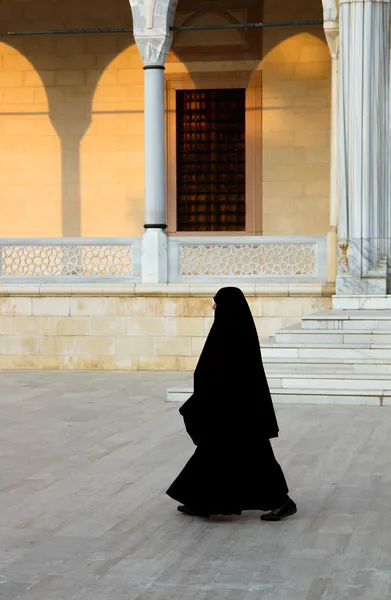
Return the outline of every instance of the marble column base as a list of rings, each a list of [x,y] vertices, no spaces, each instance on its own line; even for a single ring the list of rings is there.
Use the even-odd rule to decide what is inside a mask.
[[[168,279],[168,238],[166,232],[161,229],[147,229],[143,235],[142,240],[142,283],[167,283]]]

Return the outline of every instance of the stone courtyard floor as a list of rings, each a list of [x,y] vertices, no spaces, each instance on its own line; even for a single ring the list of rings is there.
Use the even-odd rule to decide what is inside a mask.
[[[177,405],[164,402],[166,387],[192,381],[189,373],[25,372],[0,372],[0,600],[295,600],[383,600],[391,597],[391,408],[312,406],[277,406],[282,436],[273,443],[299,508],[298,515],[283,523],[261,523],[258,513],[245,513],[242,517],[198,520],[182,516],[164,492],[194,449],[184,432]]]

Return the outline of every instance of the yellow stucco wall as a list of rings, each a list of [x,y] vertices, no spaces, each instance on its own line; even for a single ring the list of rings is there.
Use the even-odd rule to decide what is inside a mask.
[[[263,158],[263,235],[327,235],[329,219],[330,141],[331,58],[321,27],[309,27],[305,30],[294,28],[265,29],[263,36],[263,106],[262,136]],[[264,0],[264,21],[269,22],[277,21],[322,19],[321,3],[305,0],[299,2]]]
[[[0,44],[0,237],[86,237],[139,236],[143,229],[143,75],[141,59],[130,34],[115,35],[77,35],[3,38]],[[129,0],[70,0],[66,3],[53,2],[50,6],[43,0],[28,0],[15,6],[13,0],[6,0],[2,6],[2,29],[16,30],[69,28],[132,27]]]
[[[101,36],[57,36],[10,38],[0,43],[0,237],[92,237],[139,236],[143,230],[143,75],[141,59],[131,37],[126,35]],[[327,47],[319,27],[314,33],[282,29],[265,31],[263,35],[263,60],[253,61],[253,68],[262,69],[262,199],[263,231],[265,235],[326,234],[328,224],[329,182],[330,61]],[[50,12],[42,0],[31,0],[17,4],[7,0],[3,6],[4,29],[40,29],[62,27],[131,27],[129,0],[70,0],[65,4],[54,2]],[[321,5],[303,1],[293,14],[288,0],[264,0],[264,20],[321,17]],[[177,57],[170,64],[169,71],[185,72],[196,64],[204,70],[220,68],[217,63],[202,59],[185,66]],[[245,64],[229,56],[229,43],[222,64],[224,70],[240,70]],[[216,18],[204,16],[203,21],[215,22]]]

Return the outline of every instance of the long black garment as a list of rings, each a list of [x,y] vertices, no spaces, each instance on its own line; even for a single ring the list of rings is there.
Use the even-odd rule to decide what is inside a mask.
[[[194,454],[183,470],[167,491],[169,496],[190,508],[213,514],[234,514],[246,510],[270,510],[281,506],[287,499],[288,489],[282,470],[275,458],[269,439],[277,437],[279,431],[270,393],[263,366],[257,331],[247,302],[241,290],[231,287],[221,289],[215,297],[216,306],[214,322],[194,373],[194,393],[180,409],[187,431],[197,448]]]

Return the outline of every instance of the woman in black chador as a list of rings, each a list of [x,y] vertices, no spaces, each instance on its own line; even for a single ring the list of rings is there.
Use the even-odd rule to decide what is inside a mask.
[[[257,333],[250,309],[242,292],[237,287],[222,288],[214,298],[215,319],[194,374],[194,393],[180,409],[188,433],[197,447],[195,453],[166,493],[171,497],[183,504],[177,510],[188,515],[199,516],[240,514],[244,510],[256,510],[269,511],[260,519],[270,521],[278,521],[296,513],[296,504],[288,497],[288,488],[281,468],[276,460],[269,440],[278,436],[278,426],[263,366]]]

